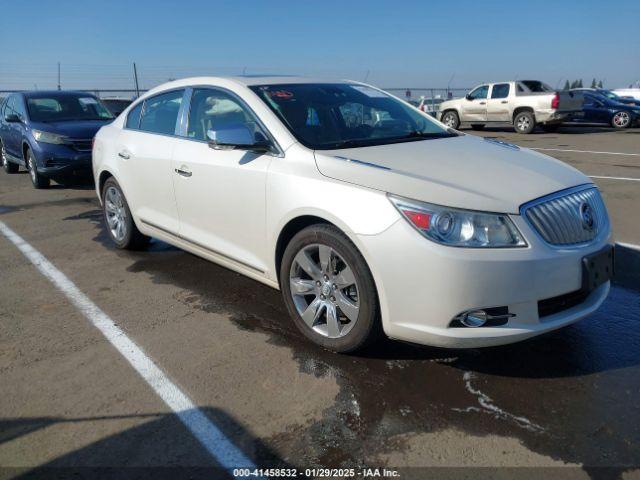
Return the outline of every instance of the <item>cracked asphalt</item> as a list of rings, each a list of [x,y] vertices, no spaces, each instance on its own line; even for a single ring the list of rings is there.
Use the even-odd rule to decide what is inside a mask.
[[[398,467],[406,478],[424,478],[424,467],[545,467],[555,476],[570,471],[573,478],[640,478],[640,252],[627,246],[617,247],[616,282],[603,308],[575,325],[519,344],[495,348],[458,351],[423,347],[387,340],[358,355],[335,355],[309,344],[292,326],[279,292],[156,240],[147,252],[124,252],[113,249],[103,228],[99,205],[91,186],[55,186],[48,190],[34,191],[26,174],[0,175],[0,220],[20,235],[66,275],[151,357],[229,439],[260,467]],[[0,478],[35,475],[43,468],[78,469],[101,467],[165,467],[165,473],[180,467],[195,469],[217,466],[214,460],[113,347],[7,239],[0,235],[0,462]],[[581,130],[569,128],[554,134],[519,136],[500,128],[480,133],[529,147],[640,153],[640,131]],[[596,178],[610,210],[616,241],[639,244],[640,183]],[[548,152],[591,175],[640,178],[640,157]]]

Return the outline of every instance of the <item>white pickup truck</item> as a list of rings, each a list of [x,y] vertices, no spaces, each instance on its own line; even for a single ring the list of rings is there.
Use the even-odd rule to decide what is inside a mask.
[[[440,104],[439,119],[447,126],[457,129],[462,122],[470,123],[472,128],[479,130],[487,124],[500,123],[512,123],[516,132],[527,134],[532,132],[538,124],[547,132],[555,131],[564,119],[571,115],[575,116],[582,110],[583,98],[582,93],[565,91],[557,92],[543,82],[534,80],[515,81],[483,84],[475,88],[463,98],[449,100]]]

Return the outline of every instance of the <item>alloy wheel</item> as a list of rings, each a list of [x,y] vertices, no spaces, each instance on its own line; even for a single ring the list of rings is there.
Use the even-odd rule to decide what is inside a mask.
[[[127,232],[127,222],[126,224],[127,215],[122,195],[118,189],[112,186],[109,186],[105,195],[105,210],[108,227],[113,238],[118,242],[122,242],[126,236]]]
[[[348,334],[355,324],[358,318],[360,307],[358,283],[353,270],[336,250],[326,245],[320,244],[312,244],[306,246],[299,251],[292,262],[289,278],[291,295],[297,311],[306,325],[320,335],[330,338],[341,338]]]
[[[619,127],[625,127],[629,124],[630,118],[629,114],[626,112],[617,112],[614,116],[613,120],[615,125]]]
[[[517,125],[518,130],[523,131],[527,130],[529,127],[531,122],[530,122],[529,118],[525,116],[522,116],[518,118]]]
[[[35,165],[31,154],[29,154],[28,159],[28,169],[32,180],[34,184],[37,182],[37,174],[35,169]]]
[[[445,116],[443,123],[448,127],[453,128],[453,127],[455,124],[455,119],[453,115],[454,114],[448,113]]]

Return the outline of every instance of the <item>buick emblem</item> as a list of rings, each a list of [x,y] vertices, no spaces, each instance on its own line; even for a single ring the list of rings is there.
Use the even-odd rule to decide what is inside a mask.
[[[579,207],[579,211],[582,225],[585,230],[593,230],[595,223],[592,207],[586,202],[582,202]]]

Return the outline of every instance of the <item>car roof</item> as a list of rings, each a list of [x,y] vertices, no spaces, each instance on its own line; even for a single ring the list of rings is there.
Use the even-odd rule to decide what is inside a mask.
[[[76,96],[81,95],[95,97],[94,93],[83,91],[55,90],[41,91],[40,90],[36,91],[29,91],[19,92],[27,98],[44,98],[66,96]]]
[[[204,85],[215,85],[222,82],[233,82],[237,84],[249,87],[263,85],[295,84],[332,83],[360,83],[355,81],[340,79],[333,79],[310,77],[279,75],[247,75],[241,76],[210,76],[190,77],[177,80],[166,83],[153,88],[149,92],[153,92],[199,84]]]

